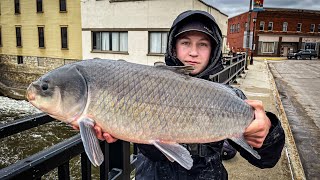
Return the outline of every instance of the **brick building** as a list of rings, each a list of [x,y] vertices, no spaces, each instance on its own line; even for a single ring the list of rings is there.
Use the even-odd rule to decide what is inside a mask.
[[[253,46],[255,56],[276,56],[274,57],[286,56],[288,52],[293,52],[302,49],[311,49],[316,50],[319,57],[320,53],[320,11],[296,9],[278,8],[264,8],[264,11],[256,12],[251,13],[249,44],[250,50]],[[247,43],[247,32],[249,11],[228,19],[227,42],[231,51],[236,52],[246,51]],[[251,45],[254,40],[254,46]]]

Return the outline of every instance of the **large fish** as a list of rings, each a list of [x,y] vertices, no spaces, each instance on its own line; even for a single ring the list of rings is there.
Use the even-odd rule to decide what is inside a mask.
[[[254,109],[240,98],[229,88],[220,84],[192,77],[187,75],[194,69],[190,66],[167,66],[163,64],[153,66],[141,65],[123,61],[105,60],[85,60],[79,62],[62,66],[47,73],[29,86],[27,92],[27,98],[34,106],[56,119],[69,123],[77,122],[86,153],[95,167],[103,162],[103,156],[93,128],[94,124],[99,125],[103,131],[107,132],[116,138],[136,143],[152,144],[160,150],[171,161],[176,161],[188,170],[192,167],[193,161],[189,152],[180,143],[205,143],[219,141],[227,138],[231,139],[244,148],[257,158],[261,157],[248,145],[243,137],[243,133],[254,117]]]

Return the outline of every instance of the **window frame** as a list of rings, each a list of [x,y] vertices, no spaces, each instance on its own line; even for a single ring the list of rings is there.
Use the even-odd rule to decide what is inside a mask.
[[[67,12],[67,0],[59,0],[59,8],[60,12]]]
[[[315,24],[311,24],[310,27],[310,32],[313,32],[311,33],[315,32]]]
[[[36,9],[37,13],[43,13],[43,0],[36,0]]]
[[[0,47],[2,47],[2,27],[0,25]]]
[[[61,49],[67,50],[68,48],[68,26],[60,26],[60,30],[61,40],[60,38],[61,42]],[[66,35],[65,40],[64,42],[64,38],[63,29],[66,29]],[[65,41],[66,43],[66,47],[64,47],[64,43]]]
[[[259,31],[264,31],[265,27],[265,22],[264,21],[260,21],[259,27]],[[262,27],[262,28],[261,29],[261,27]]]
[[[168,33],[170,32],[166,31],[149,31],[148,34],[148,54],[153,55],[164,55],[166,53],[168,38]],[[160,43],[161,50],[160,50],[161,52],[160,53],[156,52],[151,52],[151,33],[160,33],[161,35],[161,45]],[[164,42],[163,44],[163,37],[164,33],[167,38],[167,42]],[[162,52],[162,49],[164,48],[162,48],[165,44],[164,52]]]
[[[288,22],[283,22],[282,30],[283,32],[287,32],[288,30]],[[285,27],[285,25],[286,25],[286,26]],[[284,31],[284,29],[285,29],[285,30]]]
[[[14,10],[15,14],[21,14],[20,0],[14,0]]]
[[[128,54],[128,31],[92,31],[91,34],[92,43],[91,50],[93,52],[100,52],[109,53],[124,54]],[[108,33],[108,42],[109,50],[102,50],[102,33]],[[126,33],[127,35],[126,48],[127,46],[126,51],[121,51],[121,33]],[[119,43],[118,44],[118,50],[112,50],[113,44],[112,42],[113,34],[117,33],[118,33],[118,37],[117,39]],[[98,46],[97,43],[96,34],[99,33],[100,41],[99,49],[97,48],[93,48]]]
[[[19,55],[17,55],[17,64],[24,64],[23,60],[23,56]]]
[[[45,28],[44,30],[45,27],[43,26],[39,26],[37,27],[38,31],[38,47],[41,48],[45,48]],[[42,28],[42,32],[43,32],[42,36],[43,36],[41,39],[40,34],[40,28]],[[44,42],[42,43],[43,45],[42,47],[41,45],[41,40]]]
[[[262,53],[267,54],[273,54],[275,51],[275,42],[262,42],[262,48],[261,49]],[[263,50],[265,50],[263,44],[266,43],[273,43],[273,52],[267,52]]]
[[[268,31],[273,31],[273,22],[268,22]],[[271,25],[271,29],[269,29],[270,27],[270,23]]]
[[[302,30],[302,23],[298,23],[297,26],[297,30],[296,28],[297,32],[301,32]],[[299,26],[299,25],[300,25],[301,26]],[[299,31],[298,29],[299,28]]]
[[[15,26],[16,41],[16,47],[22,47],[22,27],[20,26]],[[18,32],[18,28],[19,30],[19,35]]]

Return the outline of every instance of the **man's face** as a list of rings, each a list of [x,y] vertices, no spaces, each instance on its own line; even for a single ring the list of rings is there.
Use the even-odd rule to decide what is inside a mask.
[[[182,34],[178,36],[176,43],[176,54],[178,59],[185,65],[190,65],[194,67],[194,70],[190,74],[195,75],[200,73],[208,66],[211,50],[211,42],[209,36],[203,33],[196,31],[190,31]]]

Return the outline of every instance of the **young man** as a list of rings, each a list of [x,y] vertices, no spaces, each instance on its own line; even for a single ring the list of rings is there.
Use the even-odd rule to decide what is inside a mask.
[[[165,63],[170,66],[192,65],[194,69],[190,75],[199,78],[208,80],[209,75],[217,73],[223,69],[221,57],[222,35],[220,30],[213,17],[205,11],[187,11],[180,14],[173,23],[168,36],[167,52],[165,56]],[[223,141],[218,142],[202,144],[183,144],[190,152],[194,161],[192,169],[187,170],[175,162],[171,162],[156,148],[152,145],[137,144],[140,151],[137,157],[136,170],[136,179],[154,180],[163,179],[170,179],[174,180],[179,179],[183,180],[190,179],[228,179],[227,173],[222,163],[221,153],[223,145]],[[261,157],[260,161],[255,158],[245,150],[240,147],[231,141],[229,143],[240,152],[240,154],[252,164],[260,168],[269,168],[274,166],[280,158],[282,149],[284,145],[284,133],[279,121],[275,115],[269,112],[265,112],[261,101],[247,100],[247,103],[255,109],[255,118],[245,131],[244,136],[247,142],[256,149]],[[100,127],[95,127],[98,139],[105,139],[110,143],[117,140],[107,133],[101,133]],[[231,87],[241,98],[246,99],[244,95],[240,90]]]

